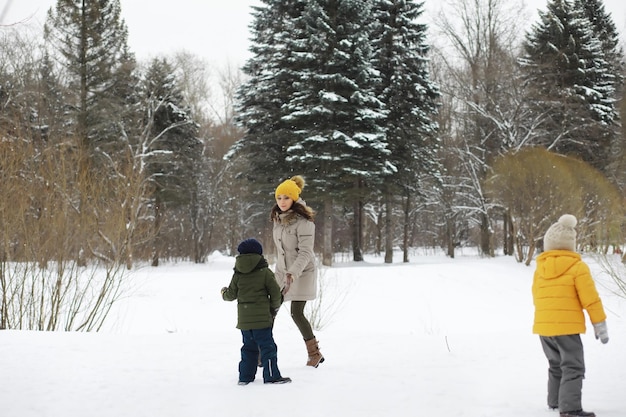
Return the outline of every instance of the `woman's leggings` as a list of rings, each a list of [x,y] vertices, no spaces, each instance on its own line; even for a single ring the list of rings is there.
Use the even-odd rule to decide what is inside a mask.
[[[291,301],[291,316],[294,322],[298,328],[301,334],[305,341],[315,338],[311,326],[304,314],[304,309],[307,301]]]

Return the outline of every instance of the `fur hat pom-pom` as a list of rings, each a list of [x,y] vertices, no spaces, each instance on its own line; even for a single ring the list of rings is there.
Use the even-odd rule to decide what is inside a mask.
[[[299,175],[297,175],[292,177],[291,176],[290,180],[295,182],[298,187],[301,191],[303,189],[305,185],[305,181],[303,177]]]
[[[564,214],[559,218],[558,223],[567,228],[574,228],[577,224],[577,218],[574,216],[570,214]]]

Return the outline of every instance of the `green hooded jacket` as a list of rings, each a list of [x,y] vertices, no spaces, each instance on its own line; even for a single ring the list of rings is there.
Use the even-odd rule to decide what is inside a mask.
[[[237,328],[243,330],[261,329],[271,327],[273,323],[271,311],[279,308],[282,302],[281,295],[281,290],[275,279],[274,273],[269,269],[267,261],[262,255],[251,253],[238,255],[235,262],[234,273],[229,286],[222,296],[225,301],[238,300],[238,315]]]

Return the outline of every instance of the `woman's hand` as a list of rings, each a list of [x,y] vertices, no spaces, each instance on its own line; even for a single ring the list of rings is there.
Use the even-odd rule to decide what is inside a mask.
[[[282,290],[282,294],[284,295],[289,291],[290,287],[290,286],[293,282],[293,278],[292,274],[288,273],[286,275],[286,280],[285,285]]]

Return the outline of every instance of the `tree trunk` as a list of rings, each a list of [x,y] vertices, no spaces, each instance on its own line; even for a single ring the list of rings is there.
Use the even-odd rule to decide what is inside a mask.
[[[324,210],[323,233],[322,258],[322,264],[325,266],[332,266],[333,256],[332,234],[333,228],[333,211],[332,198],[328,193],[324,200]]]
[[[382,253],[385,239],[383,238],[384,232],[384,221],[383,219],[385,215],[384,210],[380,210],[377,214],[376,225],[375,252],[376,255],[378,256]]]
[[[455,244],[454,239],[455,233],[454,220],[452,217],[446,216],[445,222],[446,224],[446,229],[447,255],[454,260],[455,257]]]
[[[193,253],[194,263],[198,264],[204,262],[204,253],[202,249],[202,235],[201,230],[199,226],[200,219],[199,218],[199,207],[198,194],[196,189],[194,189],[191,194],[190,208],[191,236],[193,244]]]
[[[353,240],[352,244],[353,248],[353,261],[358,262],[363,261],[362,246],[362,227],[363,223],[362,218],[362,203],[360,197],[355,200],[353,204],[353,217],[352,234]]]
[[[515,232],[512,218],[510,208],[508,208],[504,215],[504,243],[503,241],[504,249],[504,254],[511,257],[514,253],[514,236]]]
[[[154,213],[155,218],[154,221],[154,233],[152,261],[151,266],[155,267],[159,265],[159,259],[160,255],[159,246],[160,230],[162,218],[161,202],[157,192],[157,196],[155,200]]]
[[[385,263],[393,263],[393,226],[392,217],[393,219],[392,210],[392,194],[389,190],[389,187],[385,187],[385,259]]]
[[[4,256],[4,250],[3,253],[3,259],[0,259],[0,289],[1,293],[0,314],[0,330],[6,330],[8,327],[8,318],[7,295],[8,291],[6,279],[5,268],[6,266]]]
[[[409,244],[409,234],[410,212],[410,197],[405,197],[404,212],[403,238],[403,262],[408,264],[409,260],[408,252]]]
[[[363,261],[362,248],[362,238],[363,216],[361,191],[362,183],[361,179],[355,177],[353,184],[352,204],[353,220],[351,224],[352,243],[353,257],[353,261],[358,262]]]
[[[522,240],[516,237],[515,239],[516,253],[516,257],[515,255],[516,260],[520,263],[524,261],[524,255],[523,244]]]
[[[494,257],[494,253],[492,245],[492,232],[491,227],[487,213],[482,213],[481,216],[480,239],[480,246],[482,254],[490,257]]]
[[[92,184],[91,173],[92,168],[90,151],[86,145],[87,142],[81,139],[79,154],[79,181],[81,185],[79,189],[79,200],[80,198],[79,207],[78,231],[77,261],[77,265],[83,267],[87,265],[86,242],[88,233],[86,231],[88,223],[86,219],[87,213],[89,210],[87,206],[89,199],[88,191],[86,189],[91,182]]]
[[[535,242],[536,241],[532,240],[529,246],[527,257],[525,263],[526,266],[529,266],[531,262],[535,252],[536,247]]]

